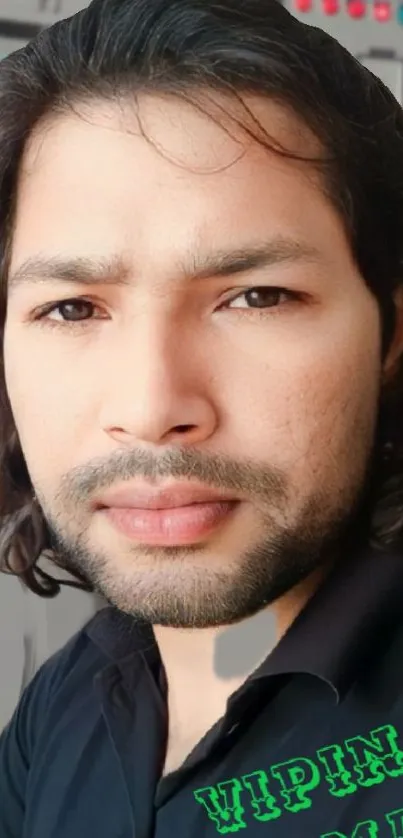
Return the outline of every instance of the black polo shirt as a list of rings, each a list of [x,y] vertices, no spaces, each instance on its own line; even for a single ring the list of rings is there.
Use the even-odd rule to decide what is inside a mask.
[[[236,834],[250,838],[403,838],[403,557],[368,551],[344,561],[313,598],[265,662],[229,700],[227,713],[207,734],[178,771],[160,780],[167,725],[163,670],[151,627],[140,626],[112,607],[100,612],[37,672],[0,740],[0,838],[206,838]]]

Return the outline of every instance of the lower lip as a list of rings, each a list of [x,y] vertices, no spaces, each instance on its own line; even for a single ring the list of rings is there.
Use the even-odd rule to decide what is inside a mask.
[[[102,510],[114,527],[127,537],[140,543],[151,545],[159,545],[170,546],[192,544],[205,538],[227,519],[238,502],[219,502],[199,503],[167,509],[146,509],[109,507]]]

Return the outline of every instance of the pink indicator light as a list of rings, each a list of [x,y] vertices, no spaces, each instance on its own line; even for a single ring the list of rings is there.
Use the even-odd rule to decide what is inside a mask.
[[[358,19],[364,17],[367,9],[366,4],[363,0],[348,0],[347,5],[347,9],[348,13],[351,18]]]
[[[390,20],[392,16],[391,4],[385,0],[375,0],[373,7],[373,15],[375,19],[379,22],[386,22]]]

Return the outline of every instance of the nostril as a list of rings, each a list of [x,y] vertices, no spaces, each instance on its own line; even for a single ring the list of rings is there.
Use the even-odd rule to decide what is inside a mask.
[[[180,434],[188,433],[195,429],[197,425],[189,424],[187,425],[183,425],[177,426],[174,431]]]

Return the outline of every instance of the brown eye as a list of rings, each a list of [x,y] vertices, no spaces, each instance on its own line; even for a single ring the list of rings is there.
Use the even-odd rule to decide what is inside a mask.
[[[280,289],[266,288],[254,288],[244,293],[245,299],[249,306],[253,308],[263,308],[269,306],[278,304],[282,293]]]
[[[280,305],[284,302],[294,301],[298,298],[298,294],[283,288],[268,286],[252,287],[228,301],[228,308],[257,309],[274,308]]]
[[[41,309],[32,312],[32,321],[43,327],[64,329],[65,333],[69,331],[78,332],[80,328],[84,329],[99,326],[99,321],[110,320],[110,313],[106,305],[99,305],[91,300],[83,297],[58,300],[41,307]]]
[[[94,304],[86,300],[78,299],[76,300],[72,299],[60,303],[53,308],[52,312],[48,312],[48,316],[55,313],[60,315],[60,319],[70,322],[86,320],[91,318],[94,313]]]
[[[42,323],[57,326],[80,324],[84,325],[88,321],[104,319],[108,316],[105,311],[101,309],[91,301],[83,298],[70,298],[72,299],[60,300],[48,305],[36,314],[34,320]]]

